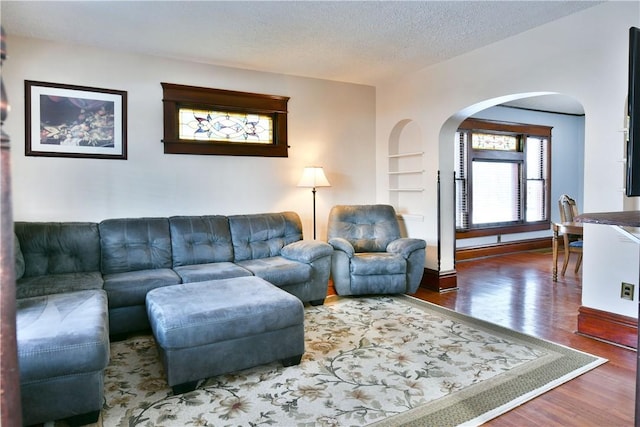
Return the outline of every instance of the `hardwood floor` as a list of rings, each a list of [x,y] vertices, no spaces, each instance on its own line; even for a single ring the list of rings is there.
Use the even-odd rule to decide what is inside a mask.
[[[578,309],[581,304],[581,276],[573,273],[573,259],[564,278],[560,276],[555,284],[552,280],[552,252],[539,252],[533,251],[460,262],[456,265],[459,290],[443,293],[420,289],[415,296],[442,306],[516,330],[606,358],[607,363],[493,420],[485,425],[514,427],[543,426],[629,426],[634,424],[636,355],[635,351],[602,342],[576,334]]]

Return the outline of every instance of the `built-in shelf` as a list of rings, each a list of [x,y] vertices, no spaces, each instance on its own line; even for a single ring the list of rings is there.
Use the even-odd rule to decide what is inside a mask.
[[[421,152],[410,152],[406,153],[389,154],[388,157],[389,158],[399,158],[406,157],[421,156],[425,153]]]
[[[425,172],[423,163],[424,151],[420,151],[419,139],[415,139],[407,142],[401,149],[399,141],[390,141],[387,154],[388,170],[387,174],[389,201],[395,206],[397,210],[411,210],[415,212],[416,206],[420,206],[424,190],[424,176]],[[421,215],[405,214],[402,221],[414,222],[423,220]]]
[[[403,221],[424,222],[424,215],[420,214],[405,213],[401,213],[397,215],[399,219]]]
[[[425,171],[423,170],[408,170],[406,171],[392,171],[388,172],[389,175],[393,175],[412,174],[421,174]]]

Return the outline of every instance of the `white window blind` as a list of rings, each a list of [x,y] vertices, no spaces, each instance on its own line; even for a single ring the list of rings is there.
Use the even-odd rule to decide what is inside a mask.
[[[472,209],[472,224],[478,224],[511,222],[520,220],[520,164],[512,162],[477,161],[472,161],[473,186]]]
[[[545,202],[545,189],[548,180],[546,175],[547,167],[547,146],[548,141],[546,138],[532,137],[527,137],[526,144],[526,160],[527,170],[526,189],[527,193],[526,220],[530,222],[545,220],[546,205]]]

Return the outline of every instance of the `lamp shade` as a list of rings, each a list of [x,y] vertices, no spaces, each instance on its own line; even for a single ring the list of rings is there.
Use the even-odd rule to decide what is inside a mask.
[[[322,187],[329,187],[331,186],[324,173],[322,167],[313,166],[311,167],[305,167],[303,174],[297,186],[300,187],[307,187],[311,188]]]

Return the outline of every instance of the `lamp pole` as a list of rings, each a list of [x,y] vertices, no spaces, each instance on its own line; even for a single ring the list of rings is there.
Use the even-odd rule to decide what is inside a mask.
[[[316,239],[316,188],[314,187],[312,188],[313,200],[313,237],[315,241]]]
[[[331,186],[325,175],[322,167],[316,166],[310,166],[304,168],[303,174],[298,184],[298,187],[312,188],[313,206],[313,238],[315,241],[317,237],[316,230],[316,187],[329,187]]]

